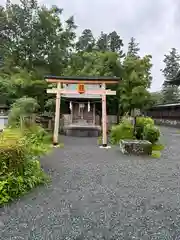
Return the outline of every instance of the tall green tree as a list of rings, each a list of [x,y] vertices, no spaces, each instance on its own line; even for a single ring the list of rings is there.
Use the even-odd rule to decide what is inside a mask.
[[[159,92],[152,92],[151,95],[151,100],[149,104],[151,106],[153,106],[158,105],[163,103],[163,96],[161,91],[157,91]]]
[[[63,68],[67,66],[69,55],[69,51],[73,44],[75,37],[75,33],[74,31],[76,27],[74,23],[73,16],[66,21],[66,26],[64,27],[61,20],[61,16],[62,10],[55,6],[48,8],[43,6],[39,6],[35,0],[23,0],[19,5],[8,2],[5,9],[1,10],[1,14],[4,22],[2,24],[3,30],[1,33],[1,39],[5,39],[3,43],[2,48],[5,46],[6,52],[6,57],[5,62],[12,66],[18,66],[22,68],[25,68],[29,71],[34,71],[38,72],[59,74],[63,72]]]
[[[135,38],[133,37],[131,37],[130,42],[128,44],[128,50],[127,55],[131,57],[138,57],[139,56],[139,52],[140,48],[139,47],[139,43],[137,43]]]
[[[108,51],[104,52],[94,51],[92,52],[87,52],[79,53],[79,52],[72,54],[68,67],[65,69],[64,73],[65,75],[74,76],[72,75],[81,76],[118,76],[119,74],[120,68],[120,64],[118,60],[118,54],[114,52]]]
[[[117,91],[117,95],[108,97],[107,104],[109,113],[118,115],[120,107],[125,111],[135,107],[142,107],[142,103],[145,103],[148,99],[148,89],[151,83],[151,61],[149,55],[142,58],[134,59],[133,55],[138,54],[138,47],[135,43],[131,50],[131,54],[125,57],[123,62],[123,42],[119,34],[115,30],[107,34],[102,32],[99,38],[95,39],[90,29],[85,29],[76,42],[77,37],[75,31],[76,27],[73,16],[64,22],[61,17],[63,10],[55,6],[48,7],[42,6],[35,0],[23,0],[18,4],[14,4],[9,0],[5,7],[0,6],[0,88],[0,102],[11,104],[19,98],[26,97],[35,98],[43,111],[45,103],[47,108],[53,104],[53,96],[47,96],[46,91],[47,85],[43,78],[44,74],[63,75],[86,76],[116,76],[124,79],[119,86],[107,86]]]
[[[118,53],[121,58],[123,56],[123,52],[122,47],[124,46],[123,42],[121,38],[117,33],[118,32],[115,31],[111,32],[108,36],[108,46],[110,51]]]
[[[150,97],[150,93],[149,93],[148,89],[150,86],[152,78],[150,71],[150,70],[152,66],[151,61],[151,57],[152,56],[148,55],[142,58],[138,58],[134,59],[134,57],[127,56],[124,60],[123,65],[123,77],[122,81],[120,85],[120,108],[122,109],[123,113],[127,112],[131,113],[131,110],[136,109],[134,108],[143,109],[149,101]]]
[[[164,76],[165,80],[163,84],[162,95],[163,93],[163,103],[174,103],[178,101],[179,101],[179,91],[177,86],[174,86],[169,83],[169,81],[173,79],[177,74],[178,71],[180,67],[180,56],[175,48],[172,48],[169,53],[170,54],[166,54],[163,61],[165,65],[164,69],[161,69],[162,72]]]
[[[98,51],[95,51],[91,52],[86,52],[74,53],[71,58],[69,65],[64,73],[65,75],[72,76],[111,76],[109,77],[116,76],[120,76],[122,70],[121,65],[119,61],[119,56],[117,53],[109,51],[103,52]],[[117,96],[110,96],[112,97],[108,97],[107,103],[108,105],[107,110],[108,108],[108,113],[113,114],[117,114],[118,108],[118,100]],[[114,90],[116,90],[116,86],[107,86],[110,88]]]
[[[93,36],[92,31],[89,29],[85,29],[82,33],[78,40],[76,44],[76,47],[78,51],[85,51],[89,52],[92,51],[95,44],[95,40]]]
[[[96,44],[97,50],[104,52],[109,50],[108,45],[108,38],[109,40],[108,34],[107,34],[103,32],[102,31],[98,39],[97,40]]]
[[[101,32],[101,34],[97,40],[96,44],[97,50],[105,52],[106,51],[110,51],[115,52],[119,54],[119,57],[123,57],[123,52],[122,47],[124,46],[123,42],[121,38],[117,33],[118,32],[114,31],[108,34]]]

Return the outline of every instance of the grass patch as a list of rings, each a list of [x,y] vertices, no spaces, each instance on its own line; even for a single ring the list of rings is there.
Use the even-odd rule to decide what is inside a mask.
[[[160,144],[154,144],[152,147],[152,151],[160,151],[164,150],[164,145]]]
[[[161,152],[159,151],[153,151],[151,157],[156,158],[160,158],[161,156]]]
[[[164,149],[164,145],[160,144],[154,144],[152,147],[152,153],[151,157],[156,158],[160,158],[161,156],[161,151],[165,150]]]

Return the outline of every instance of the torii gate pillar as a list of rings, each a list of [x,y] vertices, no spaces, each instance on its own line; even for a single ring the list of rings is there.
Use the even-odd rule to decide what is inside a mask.
[[[59,128],[60,112],[60,107],[61,99],[61,95],[59,91],[57,91],[56,96],[56,104],[55,115],[54,128],[53,141],[53,145],[58,145],[59,132]],[[61,88],[61,83],[58,83],[57,85],[57,89],[60,90]]]
[[[102,94],[102,147],[107,147],[107,118],[106,103],[106,94]],[[102,89],[106,90],[104,89],[106,89],[106,85],[104,83],[102,86]]]

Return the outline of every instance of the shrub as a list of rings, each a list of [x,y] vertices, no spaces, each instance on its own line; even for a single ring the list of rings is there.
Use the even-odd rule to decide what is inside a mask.
[[[112,127],[110,137],[112,145],[113,144],[117,144],[122,139],[133,139],[133,125],[129,122],[131,121],[127,120],[124,119],[121,123],[117,125]]]
[[[25,135],[27,140],[29,143],[29,154],[34,156],[38,156],[42,155],[46,153],[50,150],[51,135],[46,132],[42,127],[35,124],[33,125],[27,129],[24,130],[24,135]]]
[[[0,136],[0,205],[8,202],[21,195],[26,193],[31,189],[40,184],[45,182],[48,178],[41,168],[40,163],[37,159],[37,156],[43,154],[49,150],[50,146],[49,142],[50,138],[44,129],[37,125],[33,125],[32,127],[23,130],[11,128],[5,129]]]
[[[25,139],[24,139],[22,134],[16,130],[15,131],[11,130],[11,132],[9,129],[4,131],[1,135],[0,140],[0,176],[1,176],[10,172],[13,172],[17,174],[23,172],[23,170],[28,151],[27,152],[27,147]]]
[[[154,120],[152,118],[148,117],[137,117],[136,120],[136,124],[135,128],[136,136],[137,139],[143,139],[143,135],[144,129],[145,126],[151,124],[149,125],[154,125]]]
[[[18,128],[14,128],[8,127],[10,128],[5,128],[1,134],[0,137],[0,141],[4,141],[2,140],[7,141],[5,140],[12,141],[20,141],[24,136],[23,132]]]
[[[27,128],[24,130],[24,134],[32,144],[38,144],[43,142],[43,143],[49,140],[50,140],[49,134],[45,131],[45,129],[40,126],[39,126],[35,124],[33,124],[33,125],[28,128]]]
[[[0,205],[1,205],[8,202],[21,195],[23,195],[38,185],[47,182],[48,178],[42,170],[40,166],[39,161],[35,160],[29,160],[31,161],[27,161],[27,163],[25,166],[23,175],[20,175],[16,176],[15,174],[11,173],[7,174],[4,178],[1,178],[0,185]]]
[[[23,125],[29,124],[29,117],[30,117],[36,112],[39,107],[39,106],[36,99],[29,97],[24,97],[17,99],[12,105],[10,111],[8,119],[9,119],[8,122],[10,126],[14,126],[15,127]]]
[[[40,163],[38,160],[29,160],[26,165],[24,173],[24,182],[26,186],[27,190],[31,189],[37,185],[40,184],[44,183],[49,179],[46,174],[45,174],[41,168]]]
[[[149,125],[154,125],[154,120],[152,118],[148,117],[137,117],[136,120],[136,124],[139,125],[146,125],[151,124]]]
[[[143,137],[144,139],[149,141],[153,144],[157,142],[160,136],[160,130],[156,127],[150,124],[146,125],[144,128]]]

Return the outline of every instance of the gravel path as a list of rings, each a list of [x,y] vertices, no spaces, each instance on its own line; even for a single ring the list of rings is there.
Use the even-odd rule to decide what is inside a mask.
[[[72,138],[64,137],[65,149],[55,149],[51,155],[41,160],[44,167],[52,176],[52,183],[48,186],[38,188],[18,201],[5,208],[0,208],[0,239],[33,240],[56,240],[99,240],[103,239],[110,240],[121,240],[176,239],[180,239],[180,193],[179,189],[180,177],[180,133],[177,134],[178,129],[162,128],[163,135],[162,140],[167,146],[160,159],[146,159],[124,156],[115,147],[109,150],[99,149],[96,145],[96,139],[76,138]]]

